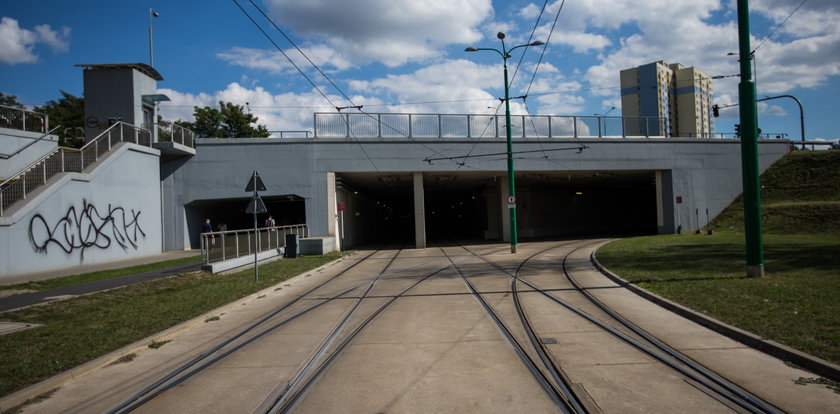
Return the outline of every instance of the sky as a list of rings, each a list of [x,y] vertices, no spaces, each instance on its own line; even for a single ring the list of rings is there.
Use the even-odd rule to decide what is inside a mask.
[[[501,48],[496,33],[504,31],[508,48],[535,40],[547,41],[547,46],[516,49],[510,58],[511,96],[528,95],[527,99],[510,101],[513,114],[566,115],[621,114],[619,71],[659,60],[693,66],[712,76],[738,74],[738,58],[727,53],[738,52],[736,0],[561,0],[557,1],[481,0],[253,0],[256,7],[249,0],[161,1],[42,0],[24,1],[0,0],[0,92],[16,95],[22,104],[37,105],[60,98],[60,90],[82,96],[82,70],[76,64],[149,62],[149,23],[151,19],[153,39],[153,65],[164,78],[157,87],[172,100],[161,104],[160,112],[167,120],[192,120],[193,106],[212,106],[224,101],[246,106],[271,131],[313,130],[313,112],[335,112],[337,106],[363,105],[364,112],[488,114],[496,113],[504,85],[500,55],[492,52],[465,53],[466,46]],[[840,1],[824,0],[752,0],[750,12],[758,97],[792,95],[803,102],[807,140],[838,140],[837,101],[840,86]],[[800,140],[799,108],[792,99],[783,98],[758,103],[761,131]],[[715,80],[713,102],[722,106],[738,102],[738,77]],[[715,132],[732,133],[738,118],[738,106],[723,109],[715,122]],[[160,15],[150,18],[150,8]],[[276,46],[259,29],[265,30]]]

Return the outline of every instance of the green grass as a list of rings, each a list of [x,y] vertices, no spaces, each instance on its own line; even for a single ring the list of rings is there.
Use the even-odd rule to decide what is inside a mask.
[[[642,237],[611,242],[597,252],[598,259],[610,270],[645,289],[735,326],[835,363],[840,363],[840,250],[840,235],[765,235],[765,278],[745,278],[744,237],[739,234],[717,234],[713,235],[677,235]]]
[[[33,290],[40,291],[81,284],[123,276],[190,264],[200,262],[201,258],[200,254],[193,256],[165,261],[110,270],[100,271],[82,274],[72,275],[40,281],[33,281],[19,284],[0,286],[0,290]]]
[[[824,151],[794,151],[777,161],[761,176],[765,278],[746,278],[742,201],[740,197],[710,223],[717,233],[713,235],[671,235],[631,238],[610,243],[599,250],[597,256],[606,267],[628,280],[650,291],[730,324],[835,363],[840,363],[840,236],[840,150]]]
[[[343,256],[347,252],[336,252],[321,256],[303,256],[297,259],[281,260],[260,266],[260,282],[254,282],[252,269],[228,275],[213,275],[200,271],[179,275],[67,300],[0,314],[0,320],[44,324],[43,327],[0,336],[0,395],[5,395],[103,355],[209,311]]]

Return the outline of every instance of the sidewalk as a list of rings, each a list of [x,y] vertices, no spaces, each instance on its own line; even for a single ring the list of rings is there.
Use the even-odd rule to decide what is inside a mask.
[[[75,296],[111,289],[177,274],[199,270],[203,263],[193,263],[112,278],[81,284],[28,293],[18,294],[6,297],[0,299],[0,312],[8,311],[51,301],[64,299]],[[73,267],[56,271],[35,273],[11,277],[3,280],[3,284],[12,284],[43,280],[77,274],[116,269],[133,266],[154,263],[198,255],[198,251],[185,251],[183,252],[168,252],[158,255],[102,264],[97,264]]]
[[[170,251],[157,255],[147,256],[106,263],[81,265],[61,269],[42,272],[37,272],[5,277],[0,278],[0,286],[17,284],[32,281],[38,281],[67,276],[106,270],[110,270],[139,265],[154,263],[187,257],[196,256],[200,254],[200,250],[189,250],[185,251]]]

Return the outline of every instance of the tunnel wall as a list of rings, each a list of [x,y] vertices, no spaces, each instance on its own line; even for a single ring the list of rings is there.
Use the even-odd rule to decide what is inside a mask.
[[[168,251],[189,248],[189,236],[199,224],[188,221],[184,206],[193,201],[241,197],[252,170],[258,170],[267,186],[266,195],[296,194],[306,199],[306,217],[312,236],[328,236],[332,216],[327,205],[330,172],[442,172],[460,170],[457,161],[437,160],[430,162],[426,158],[500,152],[505,146],[503,139],[466,140],[462,139],[387,140],[371,138],[350,139],[198,139],[196,156],[165,163],[161,168],[165,238],[165,247]],[[705,224],[704,214],[697,221],[693,211],[709,209],[711,218],[716,215],[741,193],[740,142],[732,140],[670,139],[597,139],[553,140],[517,139],[514,143],[514,151],[532,151],[547,150],[546,155],[516,160],[516,171],[574,171],[635,170],[666,171],[670,182],[663,190],[663,224],[657,228],[660,233],[674,233],[678,216],[684,230],[700,227]],[[788,140],[762,140],[758,146],[761,172],[790,150]],[[504,173],[506,165],[496,157],[469,158],[469,170]],[[581,146],[588,147],[582,151],[551,151]],[[675,196],[682,197],[682,204],[676,205]]]

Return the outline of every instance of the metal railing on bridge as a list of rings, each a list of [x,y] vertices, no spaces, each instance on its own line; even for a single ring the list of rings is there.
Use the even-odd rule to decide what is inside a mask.
[[[117,122],[81,148],[77,149],[64,147],[59,147],[51,151],[41,158],[23,169],[18,173],[0,184],[0,216],[4,215],[7,208],[16,202],[24,199],[36,189],[46,184],[48,180],[59,173],[70,172],[82,172],[97,161],[115,145],[121,142],[128,142],[151,147],[151,131],[121,122]]]
[[[296,234],[302,238],[309,237],[308,224],[258,228],[258,247],[255,246],[254,229],[247,229],[205,233],[201,233],[201,251],[203,263],[208,264],[254,254],[255,250],[259,252],[285,247],[285,239],[287,234]]]
[[[194,140],[195,136],[194,132],[189,129],[185,128],[173,123],[159,123],[154,125],[157,129],[157,142],[172,142],[194,148]]]
[[[363,113],[322,113],[314,113],[314,138],[340,138],[363,137],[394,138],[471,138],[506,137],[506,123],[504,115],[454,114]],[[666,118],[654,117],[557,116],[543,115],[511,115],[512,138],[615,138],[638,137],[664,137],[661,131],[665,130]]]
[[[0,127],[12,129],[16,129],[24,131],[46,133],[49,127],[49,120],[48,115],[41,113],[8,106],[0,105]]]

